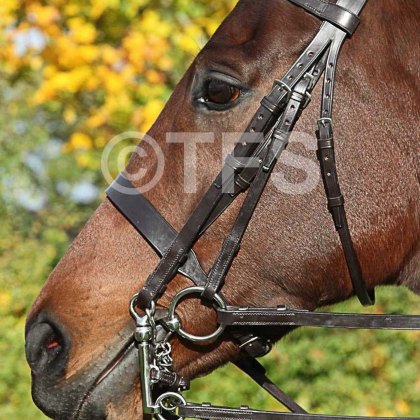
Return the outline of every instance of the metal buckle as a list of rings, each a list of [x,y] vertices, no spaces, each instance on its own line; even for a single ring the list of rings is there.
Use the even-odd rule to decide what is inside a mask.
[[[276,79],[274,83],[274,85],[276,85],[280,87],[287,92],[287,101],[289,100],[291,96],[293,91],[292,90],[286,83],[279,79]]]
[[[332,119],[329,117],[323,117],[319,119],[318,119],[317,123],[319,128],[322,124],[325,128],[327,122],[328,123],[332,126]]]
[[[314,84],[315,78],[311,73],[307,72],[304,76],[303,79],[304,77],[304,79],[309,81],[309,85],[311,88]]]
[[[305,101],[302,106],[302,110],[304,110],[309,104],[311,102],[312,96],[309,92],[305,92]]]
[[[309,92],[308,90],[312,89],[314,85],[315,78],[311,73],[307,72],[304,76],[303,79],[308,81],[309,83],[305,93],[305,101],[302,106],[302,110],[304,110],[309,104],[311,102],[312,96]]]
[[[184,331],[181,327],[181,323],[179,319],[176,315],[176,308],[181,300],[187,296],[193,294],[201,294],[205,288],[196,286],[184,289],[177,293],[170,304],[168,310],[168,320],[163,321],[169,330],[178,334],[183,338],[193,342],[211,342],[218,338],[225,330],[225,326],[221,325],[211,334],[204,336],[197,336]],[[226,305],[223,299],[217,294],[215,294],[213,299],[220,309],[226,309]]]
[[[253,357],[258,358],[262,357],[268,354],[272,349],[272,344],[270,340],[264,339],[258,336],[254,336],[256,337],[252,337],[248,340],[240,345],[239,347],[244,350]],[[247,346],[252,347],[254,342],[258,346],[260,350],[260,351],[256,352],[251,350],[252,351],[247,350]]]

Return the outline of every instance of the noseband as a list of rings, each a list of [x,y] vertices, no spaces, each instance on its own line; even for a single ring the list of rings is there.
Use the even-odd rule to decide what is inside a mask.
[[[301,326],[340,328],[393,329],[420,330],[420,316],[348,314],[314,312],[284,307],[266,308],[234,307],[227,305],[221,290],[232,263],[239,251],[241,241],[280,154],[287,146],[290,135],[302,112],[310,102],[313,89],[324,73],[321,110],[317,133],[318,147],[317,153],[329,209],[339,236],[355,294],[363,305],[374,304],[374,291],[366,288],[347,222],[343,197],[339,185],[335,161],[332,114],[335,75],[340,50],[347,37],[351,37],[359,25],[359,16],[367,0],[338,0],[336,4],[323,0],[288,0],[324,21],[319,31],[309,45],[281,80],[276,80],[270,93],[264,97],[259,108],[219,174],[178,234],[142,194],[124,194],[125,189],[136,189],[122,173],[107,191],[108,198],[146,240],[161,258],[159,263],[141,290],[130,302],[130,312],[136,322],[135,339],[138,344],[143,413],[154,415],[158,420],[184,418],[211,419],[282,419],[287,420],[326,419],[355,419],[355,417],[331,416],[309,414],[269,380],[256,358],[267,354],[271,348],[269,338],[255,334],[255,326],[295,327]],[[188,380],[173,372],[170,338],[174,333],[193,343],[208,343],[217,339],[225,331],[241,348],[240,356],[235,364],[292,412],[255,411],[244,406],[237,409],[200,404],[187,403],[180,393],[188,388]],[[241,193],[248,191],[238,215],[210,271],[206,274],[192,248],[207,229]],[[175,310],[179,302],[189,295],[196,295],[211,303],[217,312],[218,327],[215,332],[206,336],[196,336],[184,330]],[[161,297],[169,283],[178,273],[190,279],[195,285],[179,292],[163,314],[155,308],[157,300]],[[145,315],[140,316],[136,309],[144,309]]]

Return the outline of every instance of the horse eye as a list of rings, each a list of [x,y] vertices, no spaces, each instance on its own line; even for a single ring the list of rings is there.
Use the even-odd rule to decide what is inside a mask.
[[[241,94],[241,90],[237,87],[229,84],[223,81],[215,79],[211,79],[207,84],[205,98],[206,102],[211,102],[215,104],[222,105],[230,104],[237,100]]]

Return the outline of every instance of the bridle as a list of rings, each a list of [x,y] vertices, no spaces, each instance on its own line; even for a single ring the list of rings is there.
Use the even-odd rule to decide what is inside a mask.
[[[158,419],[194,418],[203,419],[319,419],[323,418],[352,419],[356,417],[339,417],[309,414],[269,380],[256,358],[267,354],[271,348],[270,339],[255,333],[255,326],[297,327],[301,326],[350,328],[420,330],[420,316],[349,314],[315,312],[284,307],[269,308],[229,307],[220,291],[231,265],[239,251],[241,241],[280,154],[286,147],[291,133],[299,117],[310,101],[312,91],[324,73],[321,110],[317,133],[318,147],[317,154],[330,212],[339,235],[354,291],[363,305],[374,304],[374,291],[366,288],[347,222],[343,196],[339,186],[335,161],[332,114],[335,75],[339,53],[346,38],[352,36],[359,24],[359,16],[367,0],[338,0],[335,4],[324,0],[288,0],[323,20],[320,29],[309,45],[281,80],[276,80],[270,93],[262,99],[261,104],[241,138],[227,159],[222,169],[179,233],[178,233],[122,173],[107,190],[107,197],[145,239],[161,258],[141,290],[130,302],[130,312],[136,323],[134,338],[138,344],[143,413],[153,415]],[[207,343],[216,340],[225,330],[240,347],[241,353],[235,364],[292,412],[256,411],[243,406],[237,409],[200,404],[188,404],[180,393],[189,387],[188,380],[173,372],[170,338],[174,333],[193,343]],[[234,224],[226,238],[211,270],[207,273],[203,270],[192,248],[207,229],[239,195],[248,190],[247,194]],[[189,295],[197,295],[213,305],[217,313],[218,327],[215,332],[206,336],[195,336],[185,331],[176,313],[177,304]],[[166,310],[156,309],[156,303],[177,273],[189,278],[195,285],[178,292]],[[137,193],[125,194],[127,188]],[[144,310],[144,315],[138,314],[138,309]]]

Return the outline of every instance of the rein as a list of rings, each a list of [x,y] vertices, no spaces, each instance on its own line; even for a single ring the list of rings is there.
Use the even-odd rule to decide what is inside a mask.
[[[328,419],[364,419],[368,417],[330,416],[309,414],[267,378],[264,369],[256,359],[268,353],[271,348],[270,339],[254,333],[257,326],[295,327],[300,326],[346,328],[420,330],[420,316],[349,314],[315,312],[284,307],[268,308],[233,307],[228,305],[221,292],[226,277],[239,250],[242,239],[280,154],[287,146],[290,135],[301,114],[310,102],[313,89],[324,73],[321,109],[317,132],[318,148],[317,153],[329,209],[339,236],[355,294],[363,305],[372,305],[375,299],[373,290],[367,290],[347,222],[343,199],[338,180],[335,158],[332,116],[335,74],[340,50],[347,37],[351,37],[359,25],[359,15],[368,0],[339,0],[335,3],[329,3],[324,0],[288,0],[323,20],[320,29],[309,45],[281,80],[276,80],[270,93],[262,99],[261,104],[233,151],[227,158],[221,171],[179,233],[174,229],[142,194],[125,194],[126,189],[136,189],[122,173],[107,190],[107,197],[162,258],[140,291],[130,302],[130,312],[136,323],[134,338],[138,344],[143,413],[153,415],[159,420],[184,418],[211,419],[274,419],[295,420]],[[210,343],[226,332],[241,347],[241,354],[235,364],[292,412],[256,411],[244,406],[237,409],[200,404],[188,404],[180,393],[189,388],[188,380],[173,372],[170,338],[175,334],[193,343]],[[221,250],[209,272],[203,270],[192,248],[207,229],[239,195],[249,190],[231,230],[224,240]],[[177,304],[188,295],[197,295],[213,305],[217,313],[218,328],[208,336],[196,336],[185,331],[176,312]],[[195,285],[179,292],[166,310],[156,309],[156,303],[177,273],[190,279]],[[143,309],[146,315],[139,315],[138,309]],[[385,419],[380,416],[369,419]]]

